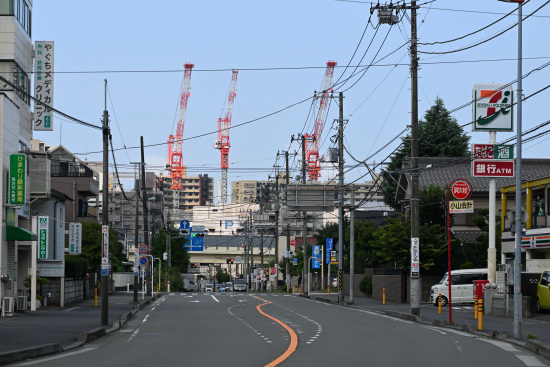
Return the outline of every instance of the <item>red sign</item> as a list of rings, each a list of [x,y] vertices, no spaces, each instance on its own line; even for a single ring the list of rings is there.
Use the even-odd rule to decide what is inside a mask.
[[[296,239],[292,238],[290,240],[290,246],[295,246],[295,240]]]
[[[453,195],[456,199],[461,200],[468,198],[470,194],[470,187],[466,182],[462,181],[458,181],[452,185],[451,191]]]
[[[475,159],[494,159],[494,145],[492,144],[473,144],[472,147],[472,152],[473,154]]]
[[[472,176],[477,177],[514,177],[515,166],[514,161],[481,160],[474,160],[472,163]]]
[[[148,252],[148,246],[145,244],[141,244],[139,247],[139,252],[142,254],[147,254]]]

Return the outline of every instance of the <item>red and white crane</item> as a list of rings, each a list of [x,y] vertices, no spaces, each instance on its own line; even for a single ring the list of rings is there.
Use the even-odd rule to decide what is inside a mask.
[[[182,149],[182,144],[185,121],[188,101],[190,94],[190,89],[191,71],[195,64],[189,63],[184,63],[184,77],[182,83],[182,89],[181,93],[178,117],[177,127],[175,136],[171,134],[169,135],[168,144],[168,166],[172,180],[172,189],[178,190],[182,189],[182,179],[185,175],[185,167],[183,166]]]
[[[236,94],[236,87],[238,72],[238,70],[232,70],[232,77],[230,85],[225,117],[220,117],[218,120],[218,139],[214,144],[214,148],[220,150],[221,154],[222,187],[221,200],[223,204],[227,203],[228,167],[228,158],[230,146],[229,132],[231,125],[232,113],[234,101]]]
[[[313,134],[304,134],[306,145],[306,159],[308,174],[309,181],[317,181],[320,176],[321,166],[319,159],[319,144],[324,126],[328,104],[329,93],[331,88],[334,69],[337,64],[335,61],[328,61],[326,64],[327,66],[323,82],[321,91],[318,95],[319,100],[320,98],[319,108],[316,119]]]

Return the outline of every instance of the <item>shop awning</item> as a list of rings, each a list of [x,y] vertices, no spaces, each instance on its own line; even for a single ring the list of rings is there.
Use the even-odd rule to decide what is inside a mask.
[[[38,240],[38,236],[32,232],[26,229],[9,225],[6,225],[6,240],[30,241],[36,241]]]

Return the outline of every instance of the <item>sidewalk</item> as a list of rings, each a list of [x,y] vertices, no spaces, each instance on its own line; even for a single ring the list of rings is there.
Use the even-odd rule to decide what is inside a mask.
[[[16,362],[25,359],[54,353],[75,348],[87,342],[117,329],[135,314],[140,309],[155,299],[156,295],[152,297],[146,297],[144,301],[140,293],[138,299],[139,304],[133,303],[133,292],[111,292],[109,296],[109,303],[108,326],[101,326],[101,298],[98,298],[98,306],[94,307],[94,300],[90,299],[65,307],[52,306],[39,308],[36,312],[27,311],[22,313],[18,312],[12,317],[0,318],[0,365]]]
[[[370,298],[354,297],[354,303],[350,305],[348,296],[343,303],[338,303],[337,293],[331,293],[330,296],[323,292],[310,292],[309,299],[337,304],[344,306],[384,313],[388,315],[407,319],[432,325],[448,327],[502,340],[506,340],[526,348],[541,355],[546,358],[550,359],[550,313],[542,314],[535,314],[532,318],[522,320],[521,325],[522,340],[514,338],[514,318],[483,315],[483,329],[478,331],[478,321],[474,317],[474,306],[469,304],[452,305],[452,324],[449,323],[449,307],[443,307],[440,315],[437,307],[427,303],[420,304],[420,316],[414,316],[410,314],[410,305],[406,303],[387,302],[382,305],[382,300]],[[532,339],[527,336],[529,335],[536,337]]]

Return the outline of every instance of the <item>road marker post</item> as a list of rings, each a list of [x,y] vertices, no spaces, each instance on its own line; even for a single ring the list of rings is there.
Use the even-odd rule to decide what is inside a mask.
[[[439,294],[438,297],[438,313],[441,314],[442,310],[442,305],[441,294]]]
[[[476,295],[475,294],[474,299],[475,303],[474,310],[475,319],[478,319],[478,296]]]
[[[478,307],[478,330],[482,330],[483,322],[483,300],[481,297],[478,302],[479,302]]]
[[[385,306],[386,302],[386,290],[387,289],[383,288],[383,303]]]

